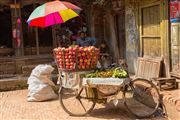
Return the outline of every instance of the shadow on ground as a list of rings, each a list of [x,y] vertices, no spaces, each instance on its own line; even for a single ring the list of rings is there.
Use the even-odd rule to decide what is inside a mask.
[[[113,103],[109,103],[102,106],[103,105],[97,105],[97,108],[96,106],[92,112],[91,112],[89,116],[91,117],[103,119],[107,119],[122,120],[140,120],[138,119],[129,113],[126,109],[123,103],[121,102],[116,106],[115,107]],[[154,117],[150,118],[142,119],[143,120],[168,120],[167,118],[159,117]]]

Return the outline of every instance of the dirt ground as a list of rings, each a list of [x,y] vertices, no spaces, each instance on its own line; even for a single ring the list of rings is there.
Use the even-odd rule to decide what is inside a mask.
[[[74,117],[70,116],[66,113],[65,113],[60,104],[58,100],[55,100],[43,102],[28,102],[27,103],[26,98],[28,91],[26,90],[15,90],[17,91],[0,92],[0,120],[49,120],[75,120],[73,119],[82,120],[105,120],[109,119],[116,120],[137,120],[127,112],[123,105],[118,108],[114,107],[114,105],[112,104],[108,104],[105,106],[99,104],[97,105],[96,106],[91,114],[84,117]],[[168,120],[165,118],[157,117],[155,118],[145,119],[147,120]]]

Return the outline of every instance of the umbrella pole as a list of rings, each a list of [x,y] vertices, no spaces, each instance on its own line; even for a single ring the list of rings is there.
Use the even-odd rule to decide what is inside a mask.
[[[38,28],[36,26],[35,31],[36,36],[35,34],[36,38],[36,54],[39,55],[39,41],[38,32]]]

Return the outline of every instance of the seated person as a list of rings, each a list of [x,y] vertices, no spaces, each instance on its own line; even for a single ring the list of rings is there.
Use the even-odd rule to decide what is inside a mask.
[[[102,69],[107,68],[112,64],[112,58],[109,54],[109,50],[106,41],[105,43],[104,39],[100,45],[99,50],[100,48],[100,57],[99,61],[101,65],[101,67]]]
[[[83,31],[82,33],[81,31],[80,36],[78,39],[77,37],[76,44],[83,47],[86,46],[94,46],[96,43],[96,39],[93,37],[87,37],[85,33]]]
[[[101,41],[103,42],[101,43],[99,49],[100,47],[100,53],[103,54],[107,54],[109,50],[107,45],[105,41]]]

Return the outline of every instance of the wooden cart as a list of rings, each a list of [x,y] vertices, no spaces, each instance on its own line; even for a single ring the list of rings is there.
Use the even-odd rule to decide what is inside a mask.
[[[131,113],[138,118],[142,118],[149,117],[155,113],[159,106],[160,102],[160,98],[158,90],[155,85],[151,82],[147,80],[143,79],[136,79],[132,81],[130,78],[85,78],[84,75],[85,74],[93,71],[59,71],[60,75],[59,79],[60,83],[59,97],[60,103],[63,108],[69,115],[76,116],[82,116],[87,114],[91,112],[97,103],[107,103],[108,99],[112,98],[112,97],[116,99],[111,99],[115,104],[116,105],[118,104],[118,100],[121,99],[124,101],[125,106],[130,113]]]

